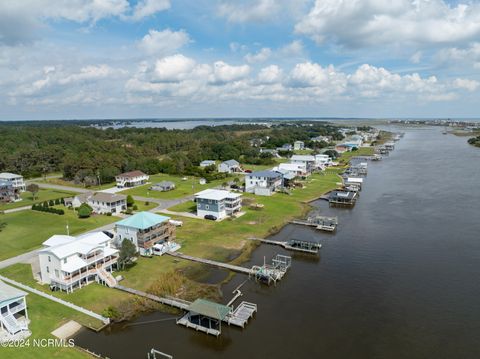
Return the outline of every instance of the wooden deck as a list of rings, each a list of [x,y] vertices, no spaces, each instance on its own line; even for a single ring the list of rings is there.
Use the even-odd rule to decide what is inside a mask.
[[[228,269],[229,270],[240,273],[250,275],[252,274],[252,270],[244,267],[229,264],[202,258],[195,257],[187,255],[177,252],[166,252],[166,254],[179,258],[196,262],[206,264],[220,268]]]
[[[312,254],[317,254],[319,249],[321,248],[321,244],[313,242],[302,241],[298,240],[294,240],[286,242],[259,238],[254,237],[250,237],[249,239],[261,242],[266,244],[277,245],[282,247],[288,250],[302,252]],[[291,242],[294,241],[308,244],[304,246],[300,245],[294,245],[296,244]]]

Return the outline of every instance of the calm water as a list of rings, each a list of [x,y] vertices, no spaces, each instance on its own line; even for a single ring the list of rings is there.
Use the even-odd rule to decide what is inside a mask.
[[[109,332],[96,334],[86,330],[78,335],[75,343],[113,358],[144,358],[149,349],[154,348],[172,354],[177,358],[457,358],[480,358],[480,186],[480,150],[466,144],[466,138],[441,135],[441,128],[408,130],[388,159],[369,165],[369,174],[359,201],[353,210],[330,208],[324,202],[314,203],[325,214],[339,216],[340,228],[334,236],[289,224],[277,235],[276,239],[301,238],[322,241],[321,257],[316,259],[295,255],[290,273],[275,287],[267,287],[248,282],[243,286],[244,300],[258,303],[259,312],[244,330],[224,326],[222,335],[218,339],[175,325],[171,315],[156,313],[140,317],[132,326],[115,328]],[[259,263],[277,253],[283,253],[282,249],[262,245],[254,254],[251,263]],[[225,302],[231,298],[231,291],[246,279],[238,274],[224,289]],[[157,321],[150,324],[139,324],[147,321]]]

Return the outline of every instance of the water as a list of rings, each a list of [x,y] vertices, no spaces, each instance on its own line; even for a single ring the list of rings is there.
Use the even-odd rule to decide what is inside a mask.
[[[322,240],[321,258],[295,255],[291,272],[275,287],[267,287],[248,282],[243,287],[243,300],[258,303],[259,312],[243,331],[225,326],[219,339],[175,325],[171,315],[156,313],[143,316],[135,322],[167,319],[150,324],[136,325],[98,334],[85,330],[77,336],[76,343],[112,358],[144,358],[148,350],[154,348],[172,354],[177,358],[398,358],[480,358],[480,308],[480,188],[480,150],[466,144],[466,138],[441,134],[441,128],[409,129],[389,158],[369,165],[369,174],[357,205],[352,209],[329,208],[325,202],[314,203],[326,215],[338,215],[339,228],[336,234],[320,233],[305,227],[288,225],[274,239],[300,238]],[[286,253],[281,248],[263,245],[253,254],[251,262],[257,264],[277,253]],[[245,276],[238,275],[223,288],[226,303],[231,297],[231,291],[245,280]]]

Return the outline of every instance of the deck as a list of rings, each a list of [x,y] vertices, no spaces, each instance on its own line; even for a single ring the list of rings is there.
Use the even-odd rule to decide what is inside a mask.
[[[240,273],[250,275],[252,274],[252,270],[244,267],[234,265],[207,259],[190,256],[179,252],[166,252],[166,254],[183,259],[192,261],[200,263],[206,264],[220,268],[228,269],[229,270]]]
[[[294,239],[286,242],[252,237],[248,239],[261,242],[266,244],[277,245],[282,247],[288,250],[295,251],[312,254],[317,254],[319,249],[321,248],[321,244],[315,242],[305,241]]]

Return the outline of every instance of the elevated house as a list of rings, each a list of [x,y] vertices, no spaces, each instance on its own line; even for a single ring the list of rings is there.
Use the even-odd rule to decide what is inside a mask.
[[[21,290],[0,281],[0,343],[7,343],[24,339],[31,334],[28,327],[30,320],[29,322],[26,300],[27,293]]]
[[[116,184],[118,188],[126,188],[138,186],[145,184],[146,184],[149,179],[149,176],[141,171],[137,170],[133,171],[120,174],[115,177],[116,181]]]
[[[308,176],[307,168],[305,163],[300,162],[298,163],[282,163],[278,165],[279,166],[273,168],[274,171],[278,171],[282,172],[286,171],[294,173],[296,177],[304,177]]]
[[[203,168],[211,166],[215,166],[216,165],[216,161],[212,160],[205,160],[199,163],[201,164],[199,166]]]
[[[329,136],[317,136],[312,138],[311,137],[311,141],[316,142],[324,142],[329,143],[331,141],[331,137]]]
[[[293,155],[290,159],[290,163],[296,164],[300,164],[305,165],[307,175],[308,174],[310,174],[317,167],[315,166],[316,162],[315,157],[312,155]]]
[[[243,172],[239,162],[235,160],[231,159],[233,160],[228,160],[223,162],[218,165],[218,172],[225,173],[232,173]]]
[[[21,199],[20,194],[18,191],[16,191],[11,183],[3,180],[0,180],[0,203],[5,202],[5,203],[18,201]]]
[[[150,189],[151,190],[164,192],[172,190],[176,187],[174,182],[170,181],[162,181],[151,186]]]
[[[257,195],[264,195],[269,196],[273,194],[276,190],[281,188],[283,183],[283,177],[281,173],[276,171],[268,170],[264,170],[251,173],[245,176],[245,191],[249,193],[254,193]]]
[[[219,219],[225,218],[227,216],[232,216],[236,213],[241,211],[241,194],[229,192],[231,191],[212,189],[207,189],[195,194],[195,201],[197,205],[197,216],[203,218],[207,215],[212,215]]]
[[[178,249],[180,247],[174,241],[176,234],[176,226],[170,222],[170,218],[165,216],[158,215],[150,212],[141,212],[115,223],[116,233],[116,241],[119,245],[126,239],[132,242],[135,246],[140,255],[145,256],[160,255],[166,252]]]
[[[315,158],[315,163],[318,168],[323,168],[330,164],[331,162],[331,160],[329,156],[324,154],[318,154],[314,156]]]
[[[293,145],[289,144],[283,144],[282,146],[277,148],[276,150],[279,152],[284,152],[293,151]]]
[[[294,150],[304,150],[305,148],[304,142],[302,141],[295,141],[294,144]]]
[[[92,209],[94,213],[102,214],[111,213],[119,213],[127,209],[126,196],[121,194],[114,194],[102,192],[97,192],[93,193],[85,193],[79,194],[74,197],[66,198],[64,200],[66,206],[71,206],[74,208],[78,208],[84,203],[88,204]]]
[[[109,236],[102,232],[93,232],[78,237],[74,237],[62,235],[54,235],[42,244],[47,247],[39,251],[40,274],[42,283],[49,284],[53,288],[69,292],[87,285],[92,282],[97,282],[105,284],[112,287],[117,284],[115,278],[111,275],[111,271],[117,266],[119,251],[112,246],[112,240]]]
[[[24,181],[23,176],[16,174],[5,172],[4,173],[0,173],[0,180],[6,181],[7,182],[11,184],[16,192],[22,192],[26,191],[26,185]]]

